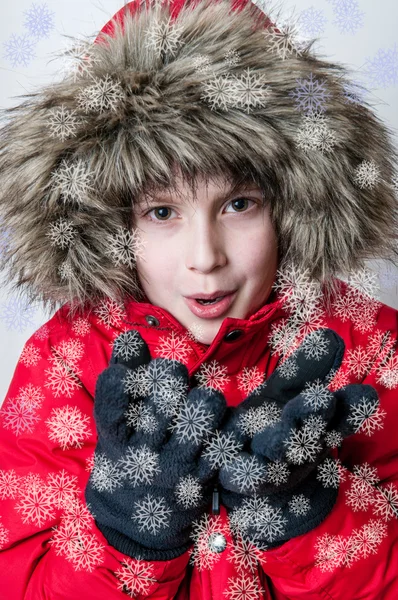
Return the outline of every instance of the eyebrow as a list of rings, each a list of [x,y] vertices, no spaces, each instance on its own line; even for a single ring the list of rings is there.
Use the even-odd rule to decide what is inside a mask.
[[[243,183],[237,184],[231,186],[227,189],[215,195],[213,200],[215,204],[221,199],[225,197],[230,196],[238,192],[243,191],[259,191],[259,186],[252,182],[247,183]],[[166,191],[164,192],[160,192],[155,194],[149,199],[145,196],[139,199],[136,203],[140,206],[145,203],[169,201],[173,200],[174,203],[177,203],[174,196],[172,191],[170,192]]]

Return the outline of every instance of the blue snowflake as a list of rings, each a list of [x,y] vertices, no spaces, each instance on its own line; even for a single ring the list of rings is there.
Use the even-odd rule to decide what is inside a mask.
[[[354,81],[343,84],[345,103],[348,104],[363,104],[366,102],[368,94],[368,90],[364,88],[361,84]]]
[[[309,79],[301,79],[297,80],[297,86],[294,91],[288,94],[295,99],[297,109],[301,110],[307,114],[311,114],[325,112],[326,108],[325,104],[327,99],[331,94],[327,91],[325,82],[321,81],[321,82],[314,78],[311,72]]]
[[[373,58],[367,58],[365,64],[365,73],[373,85],[377,87],[387,88],[389,86],[398,84],[398,58],[397,45],[395,44],[393,48],[387,49],[380,48],[377,53]]]
[[[6,51],[5,58],[9,59],[13,67],[16,67],[20,65],[27,67],[30,61],[34,56],[35,43],[29,35],[25,34],[21,36],[17,36],[16,34],[12,34],[10,40],[4,43]]]
[[[311,7],[301,12],[299,19],[303,32],[310,36],[317,36],[321,34],[325,31],[327,20],[322,10],[317,10],[312,5]]]
[[[355,34],[364,24],[364,17],[365,13],[361,11],[358,2],[355,0],[340,0],[334,3],[334,10],[336,18],[333,22],[338,28],[340,32],[344,34],[346,33]]]
[[[7,330],[15,330],[22,333],[26,330],[26,328],[34,325],[32,318],[35,309],[32,304],[27,304],[16,298],[12,298],[9,302],[3,304],[0,310],[0,319],[5,322],[7,326]]]
[[[29,10],[25,11],[26,19],[24,25],[35,38],[41,38],[48,37],[50,32],[54,27],[53,14],[45,4],[37,5],[33,3]]]

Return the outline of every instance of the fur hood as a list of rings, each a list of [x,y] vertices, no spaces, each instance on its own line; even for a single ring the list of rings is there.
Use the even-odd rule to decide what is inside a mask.
[[[1,265],[5,283],[54,309],[67,301],[75,308],[94,305],[107,297],[124,304],[132,299],[144,298],[135,268],[135,257],[143,251],[133,217],[134,200],[137,194],[173,184],[176,164],[191,182],[198,175],[229,174],[232,179],[250,178],[260,185],[271,202],[271,214],[278,238],[281,266],[294,264],[312,278],[331,285],[334,276],[347,274],[363,266],[363,261],[374,258],[395,259],[397,222],[394,168],[396,157],[390,133],[366,102],[353,89],[347,69],[314,56],[311,42],[301,43],[294,34],[294,26],[280,26],[251,2],[226,0],[200,0],[196,2],[138,0],[127,5],[104,28],[94,43],[86,43],[80,67],[59,81],[25,96],[20,105],[2,111],[3,123],[0,134],[0,157]]]

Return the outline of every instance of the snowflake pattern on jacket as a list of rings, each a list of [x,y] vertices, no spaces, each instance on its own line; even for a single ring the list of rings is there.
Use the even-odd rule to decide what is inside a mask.
[[[397,337],[397,311],[375,299],[374,282],[368,272],[359,272],[347,282],[339,280],[339,291],[327,310],[321,290],[293,270],[278,278],[268,302],[246,320],[225,318],[211,346],[204,346],[167,311],[147,303],[132,302],[125,313],[114,301],[103,302],[90,314],[69,319],[67,304],[26,341],[0,412],[0,568],[2,575],[2,599],[76,598],[76,589],[88,599],[129,597],[155,599],[251,600],[307,598],[377,598],[395,600],[398,593],[397,560],[392,556],[398,540],[398,504],[396,423],[398,374]],[[327,440],[336,460],[323,463],[320,475],[325,484],[338,487],[338,498],[329,516],[313,530],[270,550],[258,547],[241,537],[234,521],[221,504],[219,515],[209,512],[193,526],[192,548],[177,558],[165,561],[149,561],[127,556],[112,547],[101,534],[84,499],[84,490],[93,467],[97,437],[93,413],[95,384],[100,373],[107,367],[116,340],[124,332],[135,328],[147,342],[152,358],[161,357],[184,362],[195,385],[221,390],[229,406],[237,406],[279,367],[283,367],[287,378],[293,367],[289,358],[307,335],[327,326],[342,336],[346,347],[342,364],[328,386],[332,392],[352,383],[370,384],[378,392],[378,409],[366,402],[350,415],[357,432],[343,440],[332,433]],[[279,417],[272,405],[259,414],[247,413],[240,426],[251,435]],[[148,432],[155,426],[144,406],[135,405],[127,416],[134,426]],[[97,485],[110,489],[118,480],[105,458],[98,468]],[[186,505],[199,493],[193,478],[187,478],[175,492]],[[135,462],[136,476],[143,479],[157,467],[143,450]],[[216,463],[221,452],[228,453],[228,440],[217,438],[207,452]],[[291,511],[299,516],[309,510],[304,496],[296,495],[291,502]],[[326,399],[315,385],[307,390],[307,402],[320,407]],[[277,484],[287,476],[283,464],[275,463],[268,477]],[[308,349],[315,358],[322,350],[320,340],[313,334]],[[228,332],[242,330],[241,334],[228,342]],[[161,398],[174,398],[169,389]],[[165,399],[163,409],[171,406]]]

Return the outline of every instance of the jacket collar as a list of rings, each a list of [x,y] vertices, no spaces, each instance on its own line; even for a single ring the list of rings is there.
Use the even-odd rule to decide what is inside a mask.
[[[267,301],[260,309],[245,319],[226,317],[221,324],[217,334],[210,345],[206,345],[196,340],[180,322],[167,310],[148,302],[141,302],[133,301],[127,305],[126,318],[123,323],[128,326],[139,326],[149,329],[153,333],[158,332],[164,338],[172,336],[188,345],[190,350],[193,354],[193,370],[201,363],[205,361],[215,360],[220,363],[228,364],[228,372],[240,371],[244,366],[254,366],[264,352],[271,324],[289,314],[284,308],[285,300],[273,289]],[[151,335],[150,340],[155,341]]]

